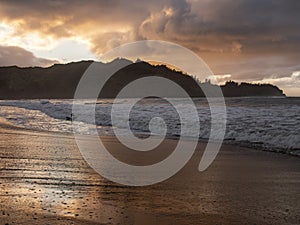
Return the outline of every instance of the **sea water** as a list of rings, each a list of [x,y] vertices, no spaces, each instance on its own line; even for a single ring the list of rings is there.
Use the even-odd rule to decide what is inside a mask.
[[[226,98],[226,109],[227,113],[226,130],[224,141],[231,144],[244,145],[265,149],[280,151],[295,152],[300,149],[300,98],[291,98],[250,97],[246,98]],[[54,99],[50,100],[0,100],[0,117],[4,118],[17,126],[35,130],[41,130],[59,132],[73,132],[72,122],[65,120],[72,112],[73,100],[63,100]],[[119,123],[113,123],[120,128],[125,130],[124,124],[129,123],[131,131],[135,134],[141,134],[146,135],[150,133],[149,126],[149,121],[154,117],[159,117],[163,119],[167,128],[167,136],[171,138],[177,138],[181,136],[188,138],[194,134],[181,133],[181,122],[177,112],[173,106],[163,99],[149,98],[137,102],[132,108],[129,118],[123,117],[122,110],[122,106],[120,112]],[[133,99],[123,99],[116,102],[112,99],[97,100],[95,117],[96,127],[99,135],[114,135],[111,119],[112,104],[130,104]],[[205,98],[195,98],[194,101],[199,116],[200,124],[200,132],[199,139],[204,140],[208,139],[210,135],[211,121],[210,108]],[[78,121],[83,124],[81,133],[87,134],[95,127],[87,121]],[[174,99],[180,105],[184,107],[188,102],[184,99]],[[90,100],[83,100],[81,104],[91,104]],[[161,135],[158,131],[152,135]]]

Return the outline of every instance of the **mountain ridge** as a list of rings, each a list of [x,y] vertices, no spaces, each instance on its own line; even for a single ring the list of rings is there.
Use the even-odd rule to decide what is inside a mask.
[[[46,98],[69,99],[73,98],[78,82],[86,70],[95,61],[89,60],[84,61],[74,62],[66,64],[57,64],[47,67],[20,67],[16,66],[0,67],[0,99],[39,99]],[[185,89],[188,94],[192,97],[206,97],[200,87],[204,85],[210,85],[211,89],[218,87],[207,82],[203,83],[184,73],[168,67],[164,65],[155,65],[142,61],[135,63],[127,59],[118,58],[108,63],[96,62],[94,63],[100,63],[104,66],[113,66],[117,63],[122,63],[127,66],[114,74],[108,81],[100,94],[99,98],[112,98],[116,96],[121,89],[129,83],[139,78],[150,76],[158,76],[173,80],[175,82]],[[285,96],[282,90],[275,86],[270,84],[252,84],[243,82],[239,84],[233,81],[229,81],[224,85],[219,85],[225,97],[261,96]],[[165,96],[168,97],[181,97],[179,96]],[[127,96],[131,98],[136,96]]]

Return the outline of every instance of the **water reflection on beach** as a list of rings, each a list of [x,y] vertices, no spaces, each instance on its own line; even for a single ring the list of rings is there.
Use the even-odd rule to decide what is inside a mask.
[[[274,220],[280,223],[296,224],[298,220],[297,215],[297,198],[299,183],[299,159],[289,156],[236,148],[225,146],[209,169],[203,173],[199,173],[198,166],[205,143],[199,143],[199,148],[190,162],[178,174],[164,182],[155,185],[144,187],[132,187],[120,185],[104,179],[89,167],[80,155],[72,136],[53,133],[27,131],[19,129],[0,129],[0,217],[4,224],[139,224],[235,224],[246,221],[252,224],[274,224]],[[129,160],[133,163],[143,159],[144,157],[126,152],[121,160]],[[176,143],[174,140],[168,140],[159,151],[169,150]],[[108,138],[106,145],[120,150],[116,141]],[[145,162],[155,161],[159,159],[149,153]],[[157,156],[165,157],[167,153],[162,153]],[[119,153],[113,152],[117,157]]]

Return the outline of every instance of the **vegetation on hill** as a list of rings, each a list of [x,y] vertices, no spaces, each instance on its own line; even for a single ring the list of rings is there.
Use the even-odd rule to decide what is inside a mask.
[[[6,67],[0,67],[0,99],[36,99],[49,98],[64,99],[73,98],[77,85],[83,74],[93,61],[82,61],[66,64],[56,64],[47,68],[36,67],[22,68],[16,66]],[[119,91],[125,86],[136,79],[148,76],[160,76],[174,81],[187,91],[191,97],[204,97],[204,92],[200,89],[208,85],[212,90],[216,86],[206,82],[202,83],[193,78],[193,77],[163,65],[154,65],[141,61],[137,63],[132,63],[125,59],[117,59],[107,64],[96,62],[105,67],[113,66],[121,60],[129,65],[114,74],[110,79],[100,94],[100,97],[109,98],[116,96]],[[255,84],[243,83],[239,84],[230,80],[224,85],[220,86],[225,97],[252,96],[284,96],[283,92],[276,86],[269,84]],[[168,97],[181,97],[179,96],[165,96]]]

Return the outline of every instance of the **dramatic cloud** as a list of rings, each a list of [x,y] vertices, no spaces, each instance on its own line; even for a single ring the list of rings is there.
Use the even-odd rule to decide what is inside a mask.
[[[170,0],[149,1],[143,0],[112,0],[108,1],[52,0],[45,1],[33,0],[24,1],[4,0],[0,2],[0,43],[7,45],[16,45],[34,52],[41,49],[53,49],[61,39],[67,39],[84,41],[93,53],[99,55],[112,48],[128,42],[147,39],[156,39],[175,42],[192,50],[205,60],[216,74],[231,74],[232,79],[250,81],[289,77],[294,72],[300,70],[299,64],[300,52],[300,1],[296,0]]]
[[[38,66],[46,67],[58,62],[57,60],[52,60],[41,58],[35,57],[33,53],[19,47],[11,46],[0,46],[0,66],[12,66],[16,65],[21,67]]]
[[[268,0],[264,1],[256,0],[203,0],[199,1],[191,0],[163,0],[157,1],[129,0],[92,1],[86,2],[77,0],[69,1],[52,0],[48,1],[31,0],[27,1],[10,1],[1,1],[0,15],[3,21],[12,23],[18,28],[15,34],[24,35],[34,32],[50,37],[72,37],[76,36],[90,38],[96,48],[103,49],[107,46],[111,47],[112,43],[105,43],[113,38],[114,45],[128,42],[132,40],[158,38],[178,42],[192,48],[216,52],[268,52],[272,53],[276,50],[287,51],[294,50],[295,44],[299,51],[299,17],[300,2],[296,0]]]
[[[300,78],[300,71],[294,71],[290,76],[279,78],[274,78],[264,79],[257,82],[264,83],[270,83],[279,86],[284,89],[286,94],[290,96],[299,96]]]

